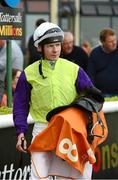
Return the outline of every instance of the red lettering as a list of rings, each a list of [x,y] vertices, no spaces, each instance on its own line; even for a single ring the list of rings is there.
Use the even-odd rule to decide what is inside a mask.
[[[95,153],[96,158],[97,160],[95,164],[93,164],[93,170],[96,174],[100,169],[101,165],[101,153],[99,148],[96,148]]]

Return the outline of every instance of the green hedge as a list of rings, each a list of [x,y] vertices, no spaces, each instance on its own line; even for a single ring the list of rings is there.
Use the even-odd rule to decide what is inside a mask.
[[[111,101],[118,101],[118,96],[113,96],[115,97],[106,97],[105,100],[106,102]]]
[[[4,106],[2,107],[0,107],[0,115],[12,114],[12,108]]]

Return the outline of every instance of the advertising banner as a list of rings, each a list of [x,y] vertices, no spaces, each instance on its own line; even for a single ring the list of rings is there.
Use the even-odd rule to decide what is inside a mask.
[[[16,150],[16,141],[17,141],[16,137],[15,128],[13,127],[8,127],[10,128],[6,128],[0,129],[0,165],[0,180],[7,180],[5,179],[12,180],[26,180],[29,178],[30,172],[30,157],[29,153],[21,153]],[[33,125],[30,124],[29,126],[29,130],[27,134],[26,139],[27,139],[29,143],[31,139],[32,127]]]
[[[11,179],[18,180],[16,179],[22,180],[26,180],[29,178],[30,174],[30,154],[28,153],[21,153],[16,150],[16,143],[17,139],[15,129],[13,125],[12,115],[1,115],[0,118],[0,179],[3,180],[7,179]],[[113,112],[111,113],[105,113],[106,118],[109,132],[107,140],[97,148],[95,153],[97,161],[96,162],[93,166],[93,174],[92,178],[95,179],[118,179],[118,133],[117,128],[118,112]],[[31,118],[29,120],[29,127],[28,131],[26,135],[26,138],[28,142],[28,147],[30,144],[30,142],[32,138],[32,134],[33,122]]]
[[[97,160],[93,167],[93,179],[118,179],[118,133],[117,128],[118,112],[114,112],[112,113],[106,113],[105,115],[107,122],[108,127],[108,131],[109,131],[107,140],[99,146],[97,147],[95,155],[96,155]]]
[[[22,10],[22,9],[17,8],[1,7],[0,8],[0,39],[9,40],[7,39],[11,40],[13,39],[18,40],[22,39],[24,34],[24,27],[23,22],[24,14]]]

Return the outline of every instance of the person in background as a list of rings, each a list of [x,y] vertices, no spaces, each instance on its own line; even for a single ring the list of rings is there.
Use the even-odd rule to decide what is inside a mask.
[[[88,54],[79,46],[75,46],[74,43],[74,37],[72,33],[68,31],[66,32],[65,30],[64,35],[64,41],[62,45],[62,52],[61,57],[63,57],[63,58],[73,62],[77,64],[82,67],[85,71],[87,70],[88,60]]]
[[[65,59],[59,57],[61,52],[64,35],[63,31],[61,29],[58,25],[49,22],[45,22],[38,26],[34,32],[34,45],[39,53],[41,51],[43,55],[41,60],[35,62],[29,66],[24,69],[19,78],[16,90],[14,96],[13,115],[14,125],[16,129],[17,138],[16,149],[21,152],[27,152],[27,142],[25,138],[25,135],[28,129],[27,119],[29,112],[35,122],[32,134],[34,139],[48,124],[46,117],[47,113],[56,107],[69,104],[75,100],[79,95],[81,91],[87,88],[91,88],[94,86],[88,76],[83,69],[76,64]],[[40,177],[36,173],[33,164],[31,164],[31,179],[34,180],[43,179],[41,178],[48,179],[49,174],[45,169],[51,168],[53,164],[56,160],[56,166],[57,166],[55,174],[59,176],[63,175],[60,173],[63,171],[65,177],[67,180],[69,175],[73,178],[79,179],[79,178],[83,179],[85,178],[90,179],[92,171],[92,165],[87,161],[83,176],[78,170],[77,170],[72,167],[70,167],[68,163],[59,158],[54,156],[54,152],[50,152],[39,152],[37,156],[42,158],[39,162],[40,170]],[[49,161],[52,163],[51,167],[48,167],[47,160],[44,167],[42,164],[45,160],[46,155],[47,156],[51,154]],[[44,177],[42,174],[44,171],[48,173]]]
[[[17,69],[13,69],[12,72],[12,102],[14,98],[14,94],[16,87],[17,83],[21,73],[21,70]],[[7,106],[7,99],[6,86],[6,81],[5,79],[4,88],[4,93],[1,101],[0,106]]]
[[[0,40],[0,102],[1,102],[3,94],[4,94],[4,86],[6,74],[6,60],[7,62],[6,58],[7,60],[6,45],[6,41],[4,40]],[[24,58],[23,53],[20,47],[16,42],[17,41],[12,40],[11,43],[11,50],[12,54],[11,52],[12,60],[12,69],[18,69],[22,71],[24,67]]]
[[[89,56],[92,49],[90,43],[88,41],[84,41],[81,46],[83,49],[88,55]]]
[[[13,69],[12,72],[12,91],[13,97],[15,92],[15,91],[18,81],[19,78],[21,73],[21,70],[17,69]]]
[[[100,89],[105,97],[108,96],[117,96],[118,94],[118,45],[117,38],[116,34],[114,30],[110,28],[104,28],[106,29],[102,29],[99,36],[99,41],[100,39],[101,44],[94,48],[93,49],[90,54],[88,65],[88,74],[90,77],[94,85],[99,89]]]
[[[28,41],[28,61],[27,66],[31,64],[37,60],[39,60],[41,58],[41,54],[37,51],[36,47],[34,47],[33,35],[31,35]],[[43,19],[38,19],[35,24],[35,27],[37,27],[42,23],[46,21]]]

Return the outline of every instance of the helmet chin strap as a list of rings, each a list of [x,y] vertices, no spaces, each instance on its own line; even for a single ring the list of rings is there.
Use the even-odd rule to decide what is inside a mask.
[[[48,77],[44,76],[42,69],[42,61],[44,59],[41,59],[41,61],[39,63],[39,73],[42,77],[42,79],[46,79]]]
[[[47,77],[44,76],[42,69],[42,61],[45,59],[44,54],[44,45],[41,45],[41,61],[39,63],[39,73],[42,77],[42,79],[46,79]]]

